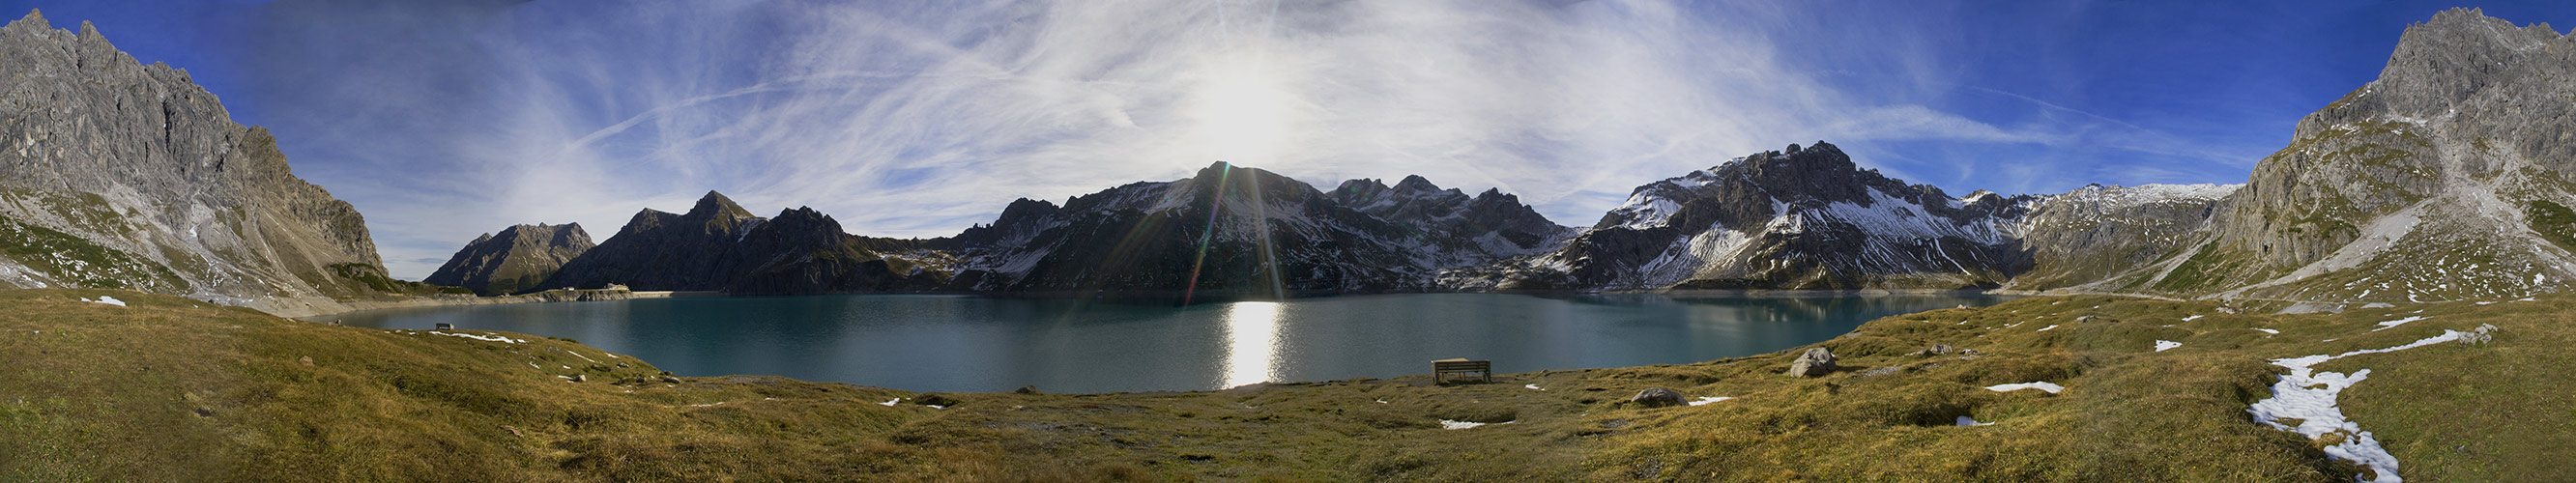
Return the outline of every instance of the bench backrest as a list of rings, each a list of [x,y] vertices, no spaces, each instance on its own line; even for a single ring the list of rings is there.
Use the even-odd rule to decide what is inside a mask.
[[[1479,361],[1435,362],[1435,372],[1441,372],[1464,371],[1490,371],[1490,361],[1477,360]]]

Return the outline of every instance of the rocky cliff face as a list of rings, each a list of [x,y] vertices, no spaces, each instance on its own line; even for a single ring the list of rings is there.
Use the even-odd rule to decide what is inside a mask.
[[[933,289],[945,281],[945,274],[926,272],[903,260],[888,259],[867,248],[871,240],[846,233],[834,219],[808,208],[785,210],[776,218],[756,217],[721,194],[710,191],[683,215],[647,209],[638,213],[616,236],[567,262],[537,287],[601,288],[610,284],[623,284],[634,290],[724,291],[741,294],[791,294],[878,291],[915,291]]]
[[[334,300],[418,288],[386,277],[361,215],[323,189],[295,177],[267,131],[234,124],[215,97],[192,83],[187,73],[161,64],[143,65],[118,50],[86,22],[76,32],[54,29],[40,13],[0,27],[0,233],[0,286],[31,287],[61,286],[118,287],[181,295],[290,315],[336,310]]]
[[[2317,300],[2391,301],[2516,296],[2551,289],[2576,272],[2576,238],[2570,238],[2571,169],[2576,166],[2576,40],[2543,26],[2519,27],[2473,10],[2454,9],[2408,28],[2379,78],[2301,120],[2290,145],[2259,162],[2248,185],[2211,220],[2212,239],[2161,266],[2148,287],[2167,293]]]
[[[482,295],[502,295],[546,288],[540,284],[568,262],[594,247],[590,237],[578,223],[563,225],[516,225],[494,233],[483,234],[460,250],[423,282],[437,285],[463,287]]]

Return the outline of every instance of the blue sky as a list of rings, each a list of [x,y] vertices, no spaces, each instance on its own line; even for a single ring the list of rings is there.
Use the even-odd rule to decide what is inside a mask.
[[[360,208],[396,276],[423,277],[467,239],[514,223],[579,222],[605,239],[642,206],[677,211],[711,188],[761,212],[808,205],[834,215],[854,234],[939,237],[990,219],[1014,197],[1059,200],[1131,181],[1178,179],[1218,158],[1319,183],[1420,174],[1446,187],[1512,191],[1560,224],[1589,225],[1636,186],[1791,143],[1836,142],[1865,166],[1953,192],[2057,193],[2087,184],[2240,183],[2257,160],[2286,143],[2296,119],[2374,78],[2405,26],[2452,6],[2474,6],[2518,24],[2576,25],[2576,7],[2561,3],[2359,2],[1968,1],[1586,2],[1141,0],[1115,2],[726,0],[634,2],[599,0],[0,0],[14,14],[40,7],[59,29],[87,20],[135,57],[188,69],[243,123],[270,127],[300,174]]]

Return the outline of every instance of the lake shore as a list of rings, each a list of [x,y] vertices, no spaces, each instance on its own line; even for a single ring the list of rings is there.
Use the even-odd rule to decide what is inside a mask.
[[[532,293],[496,296],[438,295],[392,298],[317,301],[298,299],[275,299],[240,305],[285,318],[304,320],[364,311],[408,308],[600,301],[665,298],[722,296],[715,292],[679,291],[634,291],[623,289],[558,289]]]

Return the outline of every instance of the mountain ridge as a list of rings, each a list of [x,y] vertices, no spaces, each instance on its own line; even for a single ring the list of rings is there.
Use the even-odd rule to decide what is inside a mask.
[[[2109,269],[2076,266],[2102,250],[2122,250],[2130,259],[2165,256],[2234,185],[2091,186],[2064,194],[2006,196],[1980,191],[1955,199],[1936,186],[1903,183],[1860,167],[1834,145],[1824,142],[1742,157],[1715,168],[1640,186],[1628,205],[1612,210],[1590,230],[1556,225],[1511,195],[1490,189],[1473,197],[1414,175],[1391,186],[1374,179],[1346,180],[1330,192],[1263,170],[1217,162],[1180,181],[1130,183],[1057,203],[1023,198],[1008,204],[993,223],[973,226],[952,237],[906,240],[849,236],[862,250],[908,270],[865,271],[906,280],[837,285],[831,275],[808,274],[762,285],[758,293],[920,292],[1066,294],[1193,298],[1277,297],[1350,293],[1708,288],[2049,290],[2097,282]],[[548,287],[600,288],[613,283],[645,290],[730,290],[732,276],[667,280],[617,267],[658,263],[615,254],[625,234],[668,231],[669,225],[700,226],[705,239],[684,244],[714,260],[735,256],[766,256],[772,269],[793,271],[810,259],[789,249],[724,246],[749,237],[728,223],[767,223],[712,191],[685,216],[644,209],[591,260],[574,260]],[[1671,261],[1731,226],[1763,232],[1770,242],[1737,235],[1740,250],[1704,260]],[[2022,240],[2080,228],[2085,234],[2043,249],[2022,246]],[[1621,242],[1657,251],[1602,255]],[[1755,259],[1795,261],[1753,268]],[[674,241],[638,242],[634,246],[672,246]]]

